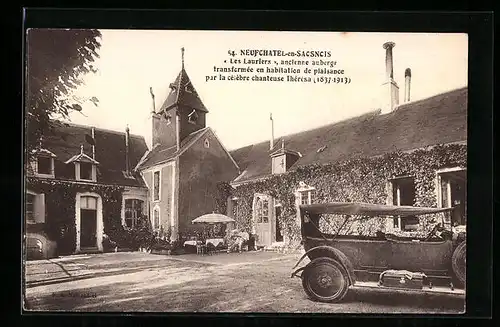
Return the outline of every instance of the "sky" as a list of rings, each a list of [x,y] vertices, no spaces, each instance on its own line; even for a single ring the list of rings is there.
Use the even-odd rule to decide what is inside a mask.
[[[207,124],[229,150],[269,139],[271,135],[270,112],[273,117],[275,138],[332,123],[378,109],[382,100],[382,85],[385,80],[385,51],[381,45],[389,40],[396,44],[393,50],[394,78],[400,88],[400,104],[404,94],[404,70],[411,67],[411,102],[467,85],[468,40],[466,34],[406,33],[372,33],[232,31],[121,30],[102,30],[100,57],[95,64],[99,73],[85,76],[85,84],[76,91],[78,95],[99,98],[99,107],[89,103],[82,104],[83,112],[71,114],[71,122],[120,131],[124,131],[128,124],[131,133],[144,136],[149,145],[151,138],[151,119],[152,101],[149,88],[154,90],[156,109],[161,106],[181,68],[181,47],[185,48],[184,57],[185,69],[208,111]],[[336,61],[336,69],[344,69],[344,76],[351,78],[348,84],[323,84],[319,83],[207,80],[207,76],[213,75],[214,67],[230,67],[229,60],[243,56],[230,57],[229,50],[239,53],[241,49],[281,49],[286,52],[299,50],[330,51],[332,57],[323,59]],[[277,57],[262,57],[275,60]]]

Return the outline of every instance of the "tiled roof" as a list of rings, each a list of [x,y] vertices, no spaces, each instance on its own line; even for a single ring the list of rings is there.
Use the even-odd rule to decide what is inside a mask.
[[[123,185],[130,186],[145,186],[139,175],[134,178],[129,178],[125,177],[124,173],[126,165],[125,158],[125,132],[112,131],[98,128],[95,128],[95,159],[100,163],[97,167],[98,173],[97,179],[98,183]],[[56,178],[64,178],[71,175],[74,170],[72,164],[64,164],[71,158],[80,154],[81,150],[81,145],[83,145],[83,153],[92,158],[92,146],[84,140],[86,134],[91,135],[91,127],[73,124],[65,124],[56,126],[52,135],[45,136],[42,146],[56,155],[55,160],[55,170]],[[143,155],[148,150],[144,137],[130,134],[129,146],[129,152],[131,167],[135,166]]]
[[[405,151],[429,146],[463,141],[467,141],[467,88],[461,88],[425,99],[400,105],[396,110],[388,114],[381,115],[379,110],[339,122],[295,134],[284,136],[287,149],[299,152],[302,156],[290,169],[315,163],[324,164],[361,156],[370,157],[398,150]],[[243,172],[233,182],[237,183],[271,175],[271,164],[269,142],[262,142],[257,144],[247,146],[231,151],[231,154]],[[280,141],[276,140],[274,152],[279,146]]]
[[[174,158],[183,152],[193,144],[195,140],[202,136],[210,128],[206,127],[190,134],[182,140],[178,152],[176,146],[166,146],[159,144],[154,147],[151,151],[146,154],[142,160],[137,166],[136,170],[143,170],[153,166],[161,163],[166,162]]]
[[[171,90],[162,106],[160,108],[159,112],[162,112],[163,110],[167,110],[176,105],[185,106],[205,112],[209,112],[208,111],[201,100],[196,90],[190,80],[184,68],[182,68],[175,81],[172,83],[170,85]]]

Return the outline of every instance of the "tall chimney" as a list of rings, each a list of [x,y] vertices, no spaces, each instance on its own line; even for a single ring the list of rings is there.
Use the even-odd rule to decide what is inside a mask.
[[[91,129],[91,134],[94,144],[92,146],[92,157],[95,161],[95,129],[93,126]]]
[[[128,175],[130,172],[130,163],[129,146],[129,142],[130,136],[129,129],[128,124],[126,128],[125,139],[125,170]]]
[[[159,119],[158,115],[156,114],[155,103],[155,97],[152,86],[151,88],[150,86],[150,94],[152,101],[152,105],[150,114],[151,116],[151,139],[149,149],[151,150],[152,148],[155,144],[155,137],[156,135],[155,130],[158,129],[158,125]]]
[[[392,50],[395,46],[395,42],[387,42],[383,44],[383,48],[386,50],[385,63],[386,72],[385,81],[382,85],[383,86],[382,101],[382,105],[381,107],[383,115],[390,112],[399,104],[399,88],[397,84],[394,80],[393,67],[393,54]]]
[[[270,113],[271,129],[270,147],[270,151],[271,150],[274,148],[274,124],[272,116],[272,113]]]
[[[410,93],[411,75],[411,70],[410,68],[406,68],[405,73],[405,93],[404,102],[409,102],[410,100]]]
[[[385,62],[386,68],[386,79],[389,80],[393,79],[393,55],[392,50],[395,46],[395,42],[387,42],[383,44],[383,48],[386,50]]]

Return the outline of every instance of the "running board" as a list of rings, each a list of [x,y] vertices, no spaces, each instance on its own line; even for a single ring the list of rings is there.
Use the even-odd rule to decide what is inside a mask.
[[[364,289],[369,288],[373,289],[389,291],[394,292],[417,293],[439,294],[443,294],[461,296],[465,296],[465,290],[463,289],[454,288],[453,291],[450,287],[434,286],[430,289],[429,286],[425,286],[421,289],[409,289],[403,288],[387,287],[381,286],[376,282],[358,282],[356,281],[354,285],[351,286],[351,288],[356,289]]]

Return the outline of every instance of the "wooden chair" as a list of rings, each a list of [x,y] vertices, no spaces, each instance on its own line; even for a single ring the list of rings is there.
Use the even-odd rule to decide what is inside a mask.
[[[207,246],[204,241],[198,240],[196,245],[197,253],[197,254],[202,255],[206,254],[207,252]]]
[[[206,246],[206,251],[208,255],[212,255],[216,253],[216,247],[211,243],[207,243]]]

